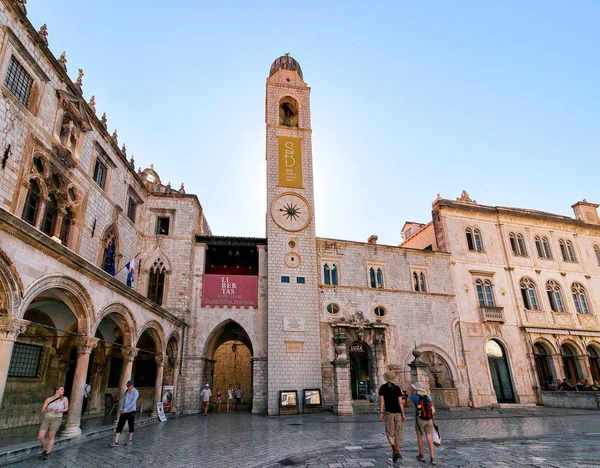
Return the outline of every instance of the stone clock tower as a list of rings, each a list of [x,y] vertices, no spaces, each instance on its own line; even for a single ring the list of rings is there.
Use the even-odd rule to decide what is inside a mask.
[[[267,210],[266,228],[268,247],[268,414],[280,414],[280,391],[297,390],[298,410],[303,408],[303,389],[322,389],[319,329],[318,293],[318,269],[316,263],[316,251],[310,105],[310,89],[304,81],[300,65],[288,54],[279,58],[272,64],[266,86],[266,149],[267,171]]]

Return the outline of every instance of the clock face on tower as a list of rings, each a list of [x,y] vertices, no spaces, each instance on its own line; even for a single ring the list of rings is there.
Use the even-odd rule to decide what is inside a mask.
[[[305,228],[309,223],[311,219],[310,207],[306,199],[299,195],[294,193],[283,193],[274,200],[271,207],[271,215],[276,224],[283,229],[289,231],[299,231]]]

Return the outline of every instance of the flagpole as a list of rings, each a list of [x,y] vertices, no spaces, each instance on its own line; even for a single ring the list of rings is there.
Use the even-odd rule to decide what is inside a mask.
[[[116,272],[114,276],[115,276],[125,269],[129,263],[129,261],[128,261],[125,266],[121,268],[118,272]],[[140,252],[131,260],[133,260],[137,259],[137,257],[142,253]]]

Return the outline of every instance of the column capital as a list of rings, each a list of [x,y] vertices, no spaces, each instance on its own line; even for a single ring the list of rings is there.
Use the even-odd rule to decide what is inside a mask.
[[[25,331],[27,326],[30,322],[26,320],[5,316],[0,316],[0,341],[16,341],[17,336]]]
[[[168,362],[168,356],[164,355],[156,355],[155,357],[155,361],[157,365],[157,366],[162,367]]]
[[[137,348],[132,347],[130,348],[121,348],[121,352],[123,356],[126,361],[134,361],[136,356],[137,356],[139,349]]]
[[[173,368],[177,368],[180,365],[181,361],[179,358],[168,358],[169,363],[170,363]]]
[[[100,339],[92,337],[86,336],[81,336],[77,341],[76,345],[78,349],[79,354],[91,354],[92,350],[96,347]]]

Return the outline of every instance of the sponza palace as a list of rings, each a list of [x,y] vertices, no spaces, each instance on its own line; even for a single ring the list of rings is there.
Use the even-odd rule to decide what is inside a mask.
[[[57,384],[64,385],[71,402],[63,434],[79,434],[81,419],[104,414],[113,397],[121,395],[127,380],[133,377],[140,392],[139,411],[155,412],[167,386],[174,386],[171,411],[187,415],[200,411],[199,391],[207,381],[213,388],[241,384],[245,406],[255,414],[326,410],[348,415],[382,383],[385,370],[395,370],[398,384],[408,389],[415,345],[424,364],[423,383],[429,386],[438,407],[544,403],[544,390],[559,378],[600,380],[600,224],[595,203],[575,202],[573,218],[533,210],[479,205],[465,192],[455,200],[435,198],[429,223],[405,223],[400,246],[379,245],[375,235],[363,242],[318,238],[315,232],[311,137],[310,91],[298,62],[288,55],[275,59],[268,73],[266,91],[267,217],[265,238],[213,236],[198,197],[164,183],[153,167],[138,171],[109,127],[106,115],[97,116],[94,97],[83,99],[83,72],[71,73],[65,52],[57,58],[49,49],[47,27],[37,30],[28,20],[24,1],[0,0],[0,392],[2,428],[38,423],[41,404]],[[83,387],[89,382],[92,389],[86,413],[82,416]]]

